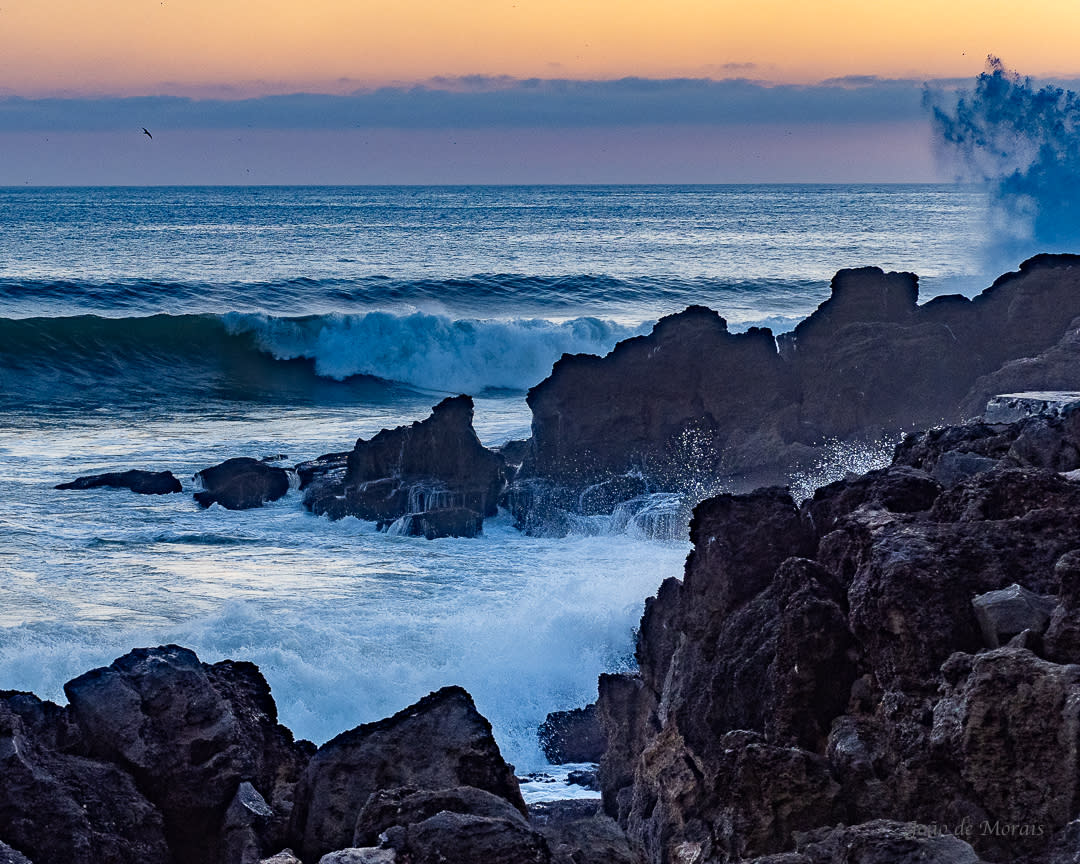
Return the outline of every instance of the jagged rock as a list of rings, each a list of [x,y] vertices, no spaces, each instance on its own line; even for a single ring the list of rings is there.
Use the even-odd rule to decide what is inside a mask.
[[[1024,418],[1038,415],[1059,416],[1080,406],[1080,393],[1065,391],[1028,391],[999,394],[993,397],[987,402],[983,417],[986,423],[1011,423]],[[1080,333],[1067,334],[1075,340],[1080,341]],[[1080,325],[1079,320],[1075,324]]]
[[[577,785],[593,791],[600,791],[598,772],[591,770],[579,770],[569,771],[567,777],[567,782],[572,785]]]
[[[32,864],[31,860],[19,852],[0,840],[0,864]]]
[[[422,536],[429,540],[446,537],[476,537],[482,533],[483,516],[475,511],[462,507],[431,510],[402,516],[392,528],[396,528],[400,534],[407,536]]]
[[[606,743],[596,712],[596,704],[591,704],[585,707],[549,713],[537,732],[540,746],[549,762],[555,764],[586,762],[599,762],[603,755]]]
[[[826,485],[816,490],[812,498],[802,504],[802,508],[816,532],[822,536],[835,528],[839,519],[862,507],[882,509],[896,513],[907,513],[930,510],[942,490],[942,484],[924,471],[906,466],[893,466],[871,471],[858,477]]]
[[[697,306],[660,320],[651,334],[620,342],[608,356],[567,355],[555,364],[550,377],[529,391],[534,433],[516,482],[540,479],[568,488],[575,501],[587,489],[634,471],[655,491],[684,491],[701,500],[719,477],[760,468],[808,464],[822,442],[831,438],[872,438],[981,414],[986,398],[971,412],[969,390],[1008,362],[1047,351],[1070,330],[1080,310],[1080,268],[1077,256],[1036,256],[971,300],[959,296],[937,297],[919,307],[917,278],[908,273],[885,273],[876,267],[839,271],[833,279],[830,298],[792,332],[774,339],[763,329],[733,336],[717,313]],[[1025,388],[1056,386],[1061,365],[1045,362],[1025,380]]]
[[[287,848],[270,857],[260,860],[259,864],[303,864],[293,853],[291,849]]]
[[[257,864],[265,847],[269,845],[267,835],[274,813],[260,793],[249,782],[245,781],[240,784],[225,814],[222,831],[223,836],[224,860],[232,864]]]
[[[122,472],[105,473],[80,477],[73,481],[60,484],[54,487],[59,490],[83,490],[97,488],[126,488],[138,494],[152,495],[178,493],[182,491],[182,484],[170,471],[153,472],[141,470],[129,470]]]
[[[419,823],[443,811],[466,814],[493,819],[503,819],[522,824],[528,822],[520,811],[505,798],[475,787],[462,786],[437,790],[418,790],[412,787],[381,789],[370,796],[357,817],[353,838],[353,846],[376,845],[381,834],[393,826],[406,826]]]
[[[976,848],[996,859],[1035,851],[1045,845],[1051,834],[1075,819],[1080,803],[1080,767],[1076,760],[1077,730],[1080,726],[1080,667],[1055,665],[1023,649],[1003,648],[970,658],[970,671],[947,690],[934,709],[932,742],[936,756],[956,765],[964,786],[957,790],[957,797],[970,796],[986,815],[989,830],[979,831],[972,841]]]
[[[603,674],[599,677],[597,711],[608,744],[601,761],[600,778],[602,800],[605,812],[625,826],[625,818],[629,810],[635,769],[639,758],[647,743],[660,727],[656,717],[657,693],[647,685],[640,674]]]
[[[792,399],[770,331],[753,328],[745,334],[729,334],[724,320],[712,310],[692,306],[684,312],[660,319],[650,335],[622,341],[606,359],[585,355],[566,355],[556,363],[549,378],[529,391],[528,402],[534,415],[532,446],[522,470],[525,474],[550,478],[580,489],[638,469],[675,489],[694,484],[700,476],[714,475],[724,462],[724,442],[730,438],[748,439],[767,417],[777,417]]]
[[[316,860],[322,855],[351,844],[358,817],[371,794],[381,789],[406,786],[424,789],[441,789],[459,786],[472,786],[503,797],[524,814],[525,808],[511,767],[504,762],[491,733],[490,724],[477,712],[469,694],[457,687],[444,687],[388,719],[367,724],[340,735],[323,745],[311,760],[296,791],[292,835],[300,840],[302,858]]]
[[[367,847],[365,848],[349,848],[329,853],[319,858],[319,864],[394,864],[398,860],[396,852],[392,849],[386,849],[375,847]]]
[[[799,852],[808,864],[937,864],[983,864],[974,849],[960,837],[940,832],[942,828],[915,823],[900,823],[883,820],[876,820],[855,826],[820,829],[800,838],[798,844]]]
[[[1020,633],[1029,630],[1040,635],[1044,632],[1056,605],[1055,598],[1036,594],[1014,583],[1009,587],[977,596],[972,602],[987,648],[998,648]]]
[[[468,862],[472,864],[551,864],[550,850],[543,836],[529,827],[527,822],[446,811],[442,811],[421,822],[410,825],[389,843],[405,852],[413,864],[443,864],[447,862]]]
[[[483,447],[472,428],[473,401],[465,395],[444,399],[426,420],[380,432],[369,441],[360,438],[347,458],[345,474],[341,474],[336,453],[303,465],[306,477],[304,503],[313,512],[335,518],[353,516],[388,526],[406,515],[415,514],[421,517],[410,522],[412,532],[428,537],[449,536],[439,531],[444,528],[454,536],[475,536],[474,527],[486,517],[495,515],[505,481],[503,457]]]
[[[997,461],[985,456],[969,453],[962,453],[954,451],[950,451],[942,454],[934,466],[933,478],[944,487],[951,488],[955,486],[964,479],[997,467]]]
[[[553,864],[639,864],[641,859],[631,846],[626,835],[615,821],[601,813],[597,801],[573,799],[535,804],[530,807],[530,822],[546,839],[551,850]]]
[[[172,860],[164,834],[161,814],[142,794],[131,777],[114,765],[79,754],[79,732],[71,726],[64,709],[28,694],[1,691],[0,702],[0,835],[32,860],[45,864],[60,862],[75,864],[96,864],[103,861],[138,861],[147,864],[169,864]],[[8,857],[14,862],[25,860],[13,852]],[[0,861],[8,853],[0,850]]]
[[[271,466],[252,458],[239,457],[230,459],[218,465],[199,471],[194,478],[202,484],[202,490],[194,493],[195,500],[204,507],[217,503],[229,510],[239,510],[259,507],[268,502],[278,500],[289,491],[289,473],[284,469]]]
[[[334,473],[339,475],[336,479],[340,480],[347,468],[349,451],[324,454],[311,460],[297,463],[294,467],[299,483],[299,489],[304,490],[315,480]]]
[[[142,793],[163,813],[170,850],[186,862],[214,861],[221,853],[218,829],[241,781],[250,781],[278,816],[276,822],[267,814],[259,832],[270,844],[283,839],[280,835],[289,816],[291,788],[310,752],[293,742],[291,733],[276,723],[276,708],[264,679],[253,664],[228,661],[212,665],[201,664],[194,653],[176,645],[132,651],[109,666],[90,671],[64,685],[72,716],[82,734],[82,746],[90,756],[116,763],[135,778]]]
[[[1080,663],[1080,549],[1066,552],[1055,564],[1055,574],[1058,580],[1058,605],[1053,612],[1043,640],[1046,657],[1054,662],[1063,663]]]

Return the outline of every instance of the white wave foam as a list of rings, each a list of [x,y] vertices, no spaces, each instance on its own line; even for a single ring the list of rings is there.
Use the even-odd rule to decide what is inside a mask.
[[[318,375],[339,380],[356,375],[369,375],[430,390],[477,393],[487,388],[525,390],[547,377],[554,362],[564,353],[607,354],[619,340],[650,330],[651,323],[633,327],[587,317],[557,323],[544,319],[491,320],[459,319],[419,312],[401,316],[383,312],[350,315],[336,314],[299,319],[281,318],[260,314],[230,313],[223,318],[230,334],[252,333],[259,347],[279,359],[313,358]]]

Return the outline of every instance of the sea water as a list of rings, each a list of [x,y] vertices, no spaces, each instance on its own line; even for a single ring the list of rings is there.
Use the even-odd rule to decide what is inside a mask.
[[[530,434],[525,394],[564,352],[606,353],[622,338],[648,331],[657,318],[696,302],[720,310],[734,331],[759,323],[785,331],[827,297],[829,280],[840,267],[874,265],[919,273],[922,296],[979,290],[989,283],[977,252],[986,195],[968,186],[911,186],[0,189],[0,689],[23,689],[63,702],[62,683],[135,647],[180,642],[210,662],[229,657],[257,662],[271,686],[284,724],[317,743],[357,724],[389,715],[443,684],[466,686],[520,772],[544,767],[534,731],[547,713],[594,700],[598,673],[633,668],[633,634],[646,599],[665,577],[681,575],[688,540],[651,540],[618,524],[557,540],[522,536],[505,514],[485,522],[482,538],[429,541],[385,534],[354,518],[333,522],[304,513],[296,492],[257,511],[201,510],[190,497],[194,472],[233,456],[284,456],[284,464],[351,447],[356,438],[425,417],[437,400],[462,391],[475,396],[477,433],[488,446]],[[52,486],[83,474],[126,468],[169,469],[184,481],[185,494],[145,497],[114,490],[59,492]]]

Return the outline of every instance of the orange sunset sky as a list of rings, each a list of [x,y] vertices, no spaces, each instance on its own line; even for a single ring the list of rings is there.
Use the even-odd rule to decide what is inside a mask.
[[[199,93],[204,87],[232,86],[247,94],[305,89],[329,92],[381,84],[478,73],[542,78],[693,77],[726,78],[740,76],[784,82],[810,82],[836,76],[868,74],[889,77],[967,77],[978,73],[988,52],[1004,57],[1011,66],[1033,75],[1074,75],[1080,71],[1080,4],[1073,0],[1038,0],[1029,4],[994,0],[737,0],[379,0],[0,0],[0,90],[17,95]]]
[[[924,82],[943,90],[971,85],[991,53],[1022,74],[1058,80],[1075,89],[1080,73],[1080,2],[1076,0],[645,0],[41,0],[0,0],[0,184],[325,183],[921,182],[957,179],[952,166],[940,158],[923,98]]]

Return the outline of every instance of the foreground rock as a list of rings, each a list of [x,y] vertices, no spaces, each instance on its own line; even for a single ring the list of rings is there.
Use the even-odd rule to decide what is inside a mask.
[[[388,719],[359,727],[335,738],[323,746],[307,766],[296,793],[297,805],[293,818],[293,831],[303,858],[317,859],[322,854],[351,845],[359,814],[370,796],[379,789],[403,787],[434,789],[468,785],[502,797],[522,813],[526,811],[511,767],[503,761],[487,721],[477,712],[468,694],[460,688],[452,687],[442,689]]]
[[[606,747],[606,740],[596,712],[595,703],[586,707],[550,713],[538,729],[538,740],[547,760],[553,764],[599,762]]]
[[[0,692],[0,860],[46,862],[141,864],[255,864],[261,860],[310,862],[335,852],[335,860],[421,864],[445,862],[548,864],[552,858],[546,838],[529,824],[512,767],[503,761],[488,724],[461,688],[443,688],[388,719],[346,732],[317,750],[276,723],[276,709],[265,681],[253,664],[229,661],[204,665],[190,650],[171,645],[133,651],[106,667],[86,673],[64,686],[70,704],[63,708],[26,693]]]
[[[313,512],[335,519],[351,516],[374,522],[401,533],[428,537],[461,536],[470,537],[480,533],[483,518],[495,515],[505,481],[503,457],[483,447],[472,428],[473,402],[467,395],[443,399],[426,420],[378,433],[370,441],[358,440],[354,449],[342,459],[342,454],[330,454],[299,466],[305,505]]]
[[[780,488],[711,498],[696,508],[685,577],[668,580],[646,605],[637,646],[639,674],[601,677],[598,712],[610,743],[600,767],[604,806],[652,863],[691,861],[707,864],[760,859],[762,864],[853,861],[1057,862],[1055,849],[1075,849],[1080,805],[1080,764],[1075,757],[1080,716],[1080,589],[1080,484],[1057,473],[1074,469],[1080,410],[1073,408],[1004,425],[979,423],[912,436],[898,448],[894,467],[825,487],[799,509]],[[973,455],[992,464],[939,482],[931,475],[951,456]]]
[[[80,477],[73,481],[56,485],[57,490],[82,490],[98,488],[126,488],[138,494],[154,495],[177,493],[182,491],[182,484],[170,471],[154,472],[139,470],[127,470],[129,471],[99,474]]]
[[[249,457],[237,457],[198,472],[194,477],[202,486],[202,490],[194,493],[195,500],[205,508],[216,503],[230,510],[239,510],[256,508],[283,497],[289,490],[289,474],[286,470]]]
[[[918,306],[918,279],[911,273],[885,273],[875,267],[837,272],[829,299],[792,331],[775,339],[767,329],[731,335],[719,314],[697,306],[660,320],[649,335],[623,341],[607,356],[567,355],[555,364],[550,377],[529,391],[534,431],[506,502],[522,527],[535,533],[566,533],[565,516],[611,513],[614,504],[644,493],[683,492],[696,502],[716,490],[718,480],[741,486],[749,475],[758,478],[810,464],[819,446],[832,439],[875,439],[944,422],[959,422],[982,411],[988,395],[1016,390],[1077,389],[1080,375],[1080,256],[1042,255],[1023,262],[1019,272],[1006,274],[972,301],[960,296],[938,297]],[[609,485],[637,482],[641,490],[609,496]],[[597,510],[593,489],[605,509]]]

